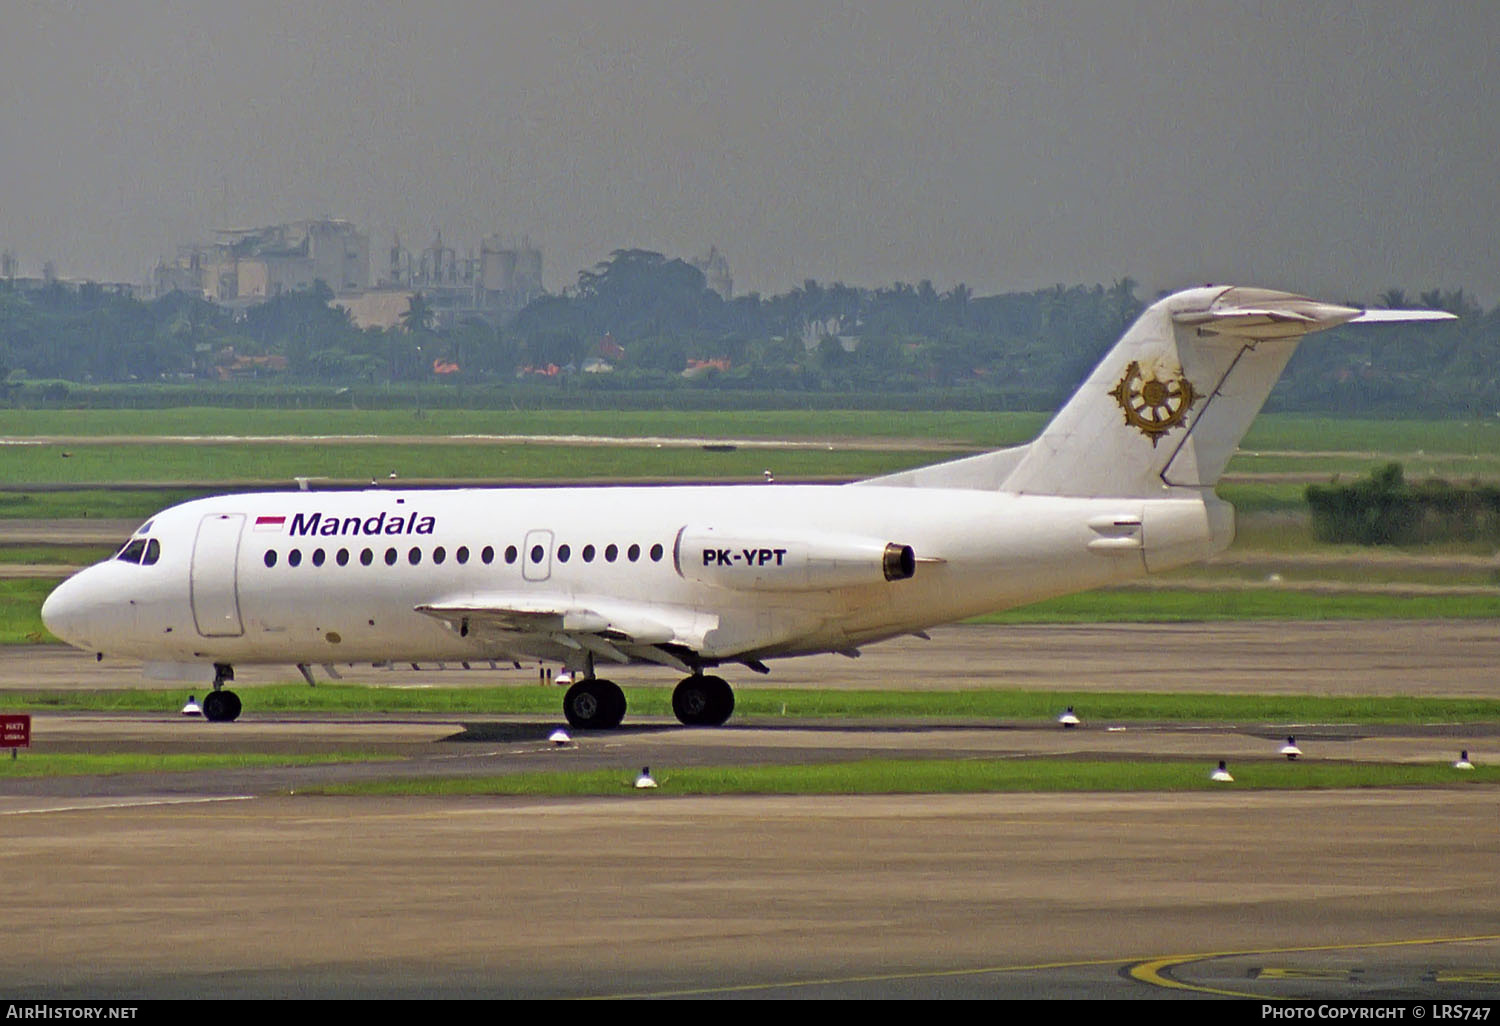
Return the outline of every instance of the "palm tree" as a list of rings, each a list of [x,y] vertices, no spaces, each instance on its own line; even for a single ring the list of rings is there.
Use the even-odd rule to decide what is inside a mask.
[[[401,315],[402,327],[409,333],[425,332],[430,331],[435,320],[435,312],[429,303],[421,292],[416,292],[411,297],[407,311]]]

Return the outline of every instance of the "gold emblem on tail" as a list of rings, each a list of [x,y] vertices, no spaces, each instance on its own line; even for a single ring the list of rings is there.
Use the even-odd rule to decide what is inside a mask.
[[[1135,427],[1148,437],[1154,448],[1162,435],[1183,421],[1189,409],[1200,397],[1190,382],[1181,373],[1163,382],[1153,374],[1149,379],[1145,377],[1138,362],[1132,361],[1121,380],[1110,393],[1124,412],[1126,425]]]

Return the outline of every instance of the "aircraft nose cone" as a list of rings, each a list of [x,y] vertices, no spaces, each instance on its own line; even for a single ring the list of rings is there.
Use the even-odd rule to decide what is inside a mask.
[[[49,594],[42,606],[40,613],[44,625],[52,634],[70,644],[81,647],[89,647],[80,638],[84,612],[80,589],[73,578],[62,583]]]

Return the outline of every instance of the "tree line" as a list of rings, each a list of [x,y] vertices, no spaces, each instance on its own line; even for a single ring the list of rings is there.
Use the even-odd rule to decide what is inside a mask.
[[[395,328],[359,330],[322,284],[235,312],[183,291],[147,303],[91,286],[56,283],[24,292],[0,280],[0,373],[13,399],[41,381],[86,383],[215,381],[227,377],[263,377],[290,385],[381,386],[422,383],[599,392],[726,390],[747,393],[969,395],[986,407],[1049,410],[1066,397],[1146,304],[1132,279],[978,296],[962,284],[941,292],[928,281],[869,288],[810,280],[780,295],[725,298],[708,288],[701,270],[651,250],[618,250],[561,294],[539,297],[503,326],[472,317],[438,328],[433,303],[419,293]],[[1500,375],[1495,374],[1500,307],[1486,312],[1461,289],[1408,295],[1391,288],[1380,296],[1380,305],[1438,307],[1460,314],[1460,321],[1330,332],[1303,346],[1271,399],[1270,408],[1311,412],[1456,416],[1494,415],[1500,408]]]

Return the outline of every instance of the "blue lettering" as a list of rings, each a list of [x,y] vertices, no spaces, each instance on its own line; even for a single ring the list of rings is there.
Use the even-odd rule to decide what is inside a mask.
[[[317,532],[321,518],[321,513],[314,513],[307,517],[300,513],[296,513],[293,517],[289,533],[294,536],[313,534]]]
[[[365,518],[355,515],[342,518],[317,512],[307,513],[299,512],[292,515],[288,533],[293,536],[377,535],[399,535],[406,534],[433,535],[437,524],[435,516],[413,513],[408,517],[400,515],[387,516],[384,512]],[[705,566],[707,563],[709,550],[705,550]]]

